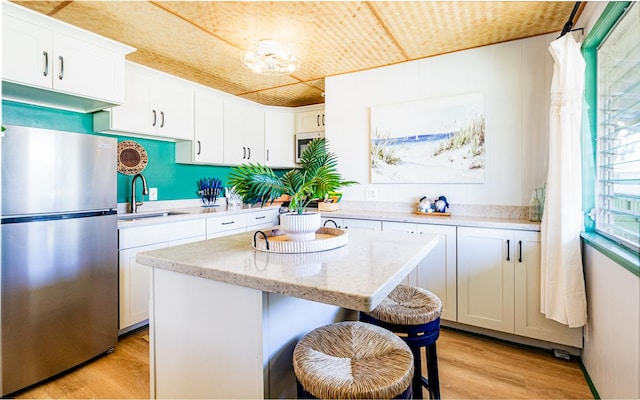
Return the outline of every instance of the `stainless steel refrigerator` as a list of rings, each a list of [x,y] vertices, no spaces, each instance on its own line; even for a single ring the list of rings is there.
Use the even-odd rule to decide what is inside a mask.
[[[114,348],[117,342],[118,324],[118,298],[116,149],[118,144],[115,138],[6,125],[5,137],[1,139],[2,196],[1,203],[1,320],[2,396],[9,394],[64,371]]]

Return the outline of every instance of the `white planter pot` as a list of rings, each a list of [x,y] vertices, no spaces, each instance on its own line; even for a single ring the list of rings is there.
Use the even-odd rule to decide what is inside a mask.
[[[312,241],[316,238],[315,233],[321,226],[321,215],[317,213],[306,212],[302,214],[292,213],[280,214],[280,226],[287,234],[289,241]]]

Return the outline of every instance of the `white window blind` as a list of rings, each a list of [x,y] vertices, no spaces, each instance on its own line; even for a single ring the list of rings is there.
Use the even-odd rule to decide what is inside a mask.
[[[598,68],[598,129],[596,150],[597,154],[596,223],[596,231],[636,251],[640,249],[640,3],[633,2],[597,50]]]

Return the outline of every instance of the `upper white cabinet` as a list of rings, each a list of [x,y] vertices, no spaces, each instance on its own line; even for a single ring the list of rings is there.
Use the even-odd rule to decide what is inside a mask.
[[[125,55],[136,49],[91,33],[9,2],[3,2],[2,95],[3,99],[80,112],[91,112],[104,109],[125,102]]]
[[[478,228],[458,227],[458,321],[462,323],[576,347],[582,347],[582,330],[569,328],[554,321],[546,319],[540,311],[540,232]]]
[[[292,110],[282,109],[274,109],[270,108],[265,111],[265,164],[271,167],[295,168],[294,149],[295,116]]]
[[[194,103],[194,135],[193,140],[177,142],[175,150],[176,162],[181,163],[191,163],[220,164],[224,162],[223,155],[224,136],[223,111],[223,96],[215,91],[197,87],[195,90]]]
[[[224,102],[224,116],[223,120],[224,128],[224,164],[236,165],[246,163],[264,163],[265,147],[264,130],[265,124],[264,107],[258,104],[243,100],[230,97],[225,97]]]
[[[418,265],[405,281],[408,285],[420,287],[430,291],[440,298],[443,306],[441,318],[452,321],[457,321],[457,299],[456,230],[456,226],[437,225],[382,221],[382,231],[391,231],[406,232],[416,234],[433,234],[438,236],[438,242],[436,246]]]
[[[115,107],[108,112],[94,113],[94,128],[97,132],[153,136],[170,139],[187,140],[194,140],[194,86],[187,82],[163,73],[132,63],[126,62],[126,96],[124,105]]]
[[[317,132],[325,130],[325,114],[324,107],[319,108],[296,112],[296,133]]]

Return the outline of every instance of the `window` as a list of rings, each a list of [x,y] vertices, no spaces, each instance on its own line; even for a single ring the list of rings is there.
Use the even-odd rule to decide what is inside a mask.
[[[634,2],[601,43],[597,50],[598,103],[596,155],[596,231],[637,252],[640,247],[640,3]]]

